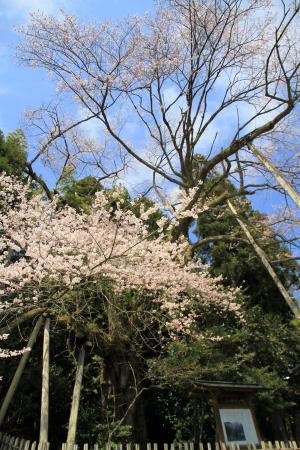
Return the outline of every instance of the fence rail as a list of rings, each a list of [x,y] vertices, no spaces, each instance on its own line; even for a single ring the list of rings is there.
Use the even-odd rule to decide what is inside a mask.
[[[221,442],[205,443],[200,442],[198,446],[191,442],[155,443],[147,443],[146,446],[131,443],[123,444],[97,445],[99,444],[90,445],[86,443],[81,446],[75,444],[72,449],[67,449],[67,443],[62,443],[58,448],[51,445],[51,450],[78,450],[141,450],[141,448],[145,448],[147,450],[239,450],[243,449],[252,450],[280,450],[295,449],[300,450],[300,446],[294,441],[285,442],[281,441],[270,442],[262,441],[258,444],[252,443],[246,443],[245,445],[231,444],[227,445]],[[50,443],[38,443],[8,435],[0,432],[0,450],[50,450]]]

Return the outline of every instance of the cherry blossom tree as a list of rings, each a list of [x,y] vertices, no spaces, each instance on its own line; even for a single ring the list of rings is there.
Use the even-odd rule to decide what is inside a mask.
[[[64,12],[58,17],[33,14],[30,23],[21,29],[24,39],[18,50],[19,60],[28,65],[45,69],[56,83],[62,99],[72,97],[78,113],[71,118],[55,103],[27,114],[33,130],[33,154],[25,166],[28,177],[43,186],[48,201],[4,175],[1,179],[1,203],[0,274],[4,316],[11,317],[10,310],[19,312],[2,330],[47,311],[61,318],[74,299],[69,295],[91,285],[112,286],[113,299],[106,295],[107,307],[118,307],[118,299],[128,290],[140,291],[151,305],[151,320],[163,314],[165,329],[173,340],[184,334],[193,334],[197,316],[192,308],[194,300],[225,315],[228,311],[240,317],[239,305],[235,301],[236,291],[221,289],[220,281],[209,276],[205,268],[193,258],[193,252],[202,242],[190,242],[191,226],[197,217],[214,208],[264,189],[282,190],[273,178],[253,181],[250,174],[266,173],[267,166],[253,149],[253,143],[263,149],[280,140],[289,127],[299,99],[298,2],[285,3],[280,7],[265,0],[226,1],[172,0],[159,2],[155,13],[118,22],[83,24],[79,19]],[[139,218],[122,207],[122,197],[117,192],[113,208],[105,192],[99,192],[89,214],[77,212],[59,202],[59,184],[70,170],[83,169],[97,175],[100,180],[115,179],[130,164],[140,164],[152,177],[146,191],[153,189],[160,202],[153,209],[142,211]],[[34,167],[41,160],[56,171],[56,185],[50,188]],[[147,217],[160,208],[167,213],[158,223],[159,231],[151,234],[145,224]],[[96,140],[85,137],[81,127],[98,122],[100,138]],[[87,304],[76,300],[76,307],[82,317]],[[296,188],[298,179],[293,165],[289,174]],[[227,179],[237,188],[218,190]],[[126,125],[135,124],[136,136],[131,136]]]
[[[82,120],[97,119],[101,128],[129,155],[154,173],[158,179],[175,185],[186,191],[197,186],[188,208],[210,195],[201,184],[213,170],[218,170],[221,178],[246,171],[248,159],[242,151],[254,141],[259,141],[273,131],[293,112],[299,97],[299,56],[297,48],[297,17],[300,5],[292,2],[278,11],[267,2],[254,0],[243,2],[205,2],[193,0],[174,0],[160,3],[155,16],[133,17],[119,23],[83,24],[75,17],[62,12],[62,17],[49,17],[34,13],[28,26],[21,29],[26,41],[18,48],[21,61],[34,67],[43,67],[57,80],[59,89],[72,95],[86,114]],[[115,119],[116,115],[124,109],[140,127],[151,151],[146,152],[140,145],[130,141]],[[228,116],[233,123],[227,132],[228,136],[219,140],[218,127]],[[191,222],[190,218],[181,221],[175,236],[185,233]],[[242,183],[238,195],[254,192],[257,186]],[[195,173],[194,158],[198,153],[202,156],[201,168]],[[61,135],[61,130],[52,129],[53,134],[46,143]],[[225,193],[214,202],[224,202],[230,195]],[[73,121],[73,126],[77,127],[78,121]]]
[[[161,319],[161,327],[156,327],[156,334],[161,334],[161,328],[169,339],[178,339],[185,334],[199,339],[196,325],[198,317],[193,307],[194,302],[200,303],[205,308],[214,308],[216,314],[237,316],[237,320],[242,320],[240,306],[236,301],[238,289],[223,289],[219,279],[213,279],[198,261],[186,260],[186,241],[172,242],[168,238],[168,230],[183,217],[197,217],[205,208],[188,211],[183,206],[178,208],[171,217],[162,217],[158,224],[159,231],[149,232],[146,219],[162,205],[155,204],[146,210],[141,206],[140,217],[136,217],[131,211],[122,207],[123,192],[116,190],[112,192],[99,191],[89,212],[78,213],[70,207],[61,204],[59,197],[54,196],[51,201],[42,195],[32,192],[31,186],[3,174],[0,178],[1,237],[0,242],[1,313],[7,322],[2,332],[36,316],[50,315],[63,322],[62,317],[75,309],[79,320],[75,334],[83,333],[85,339],[90,339],[94,332],[89,322],[94,321],[87,312],[89,308],[88,300],[77,302],[83,291],[93,284],[105,292],[105,286],[111,285],[110,294],[101,295],[106,299],[111,330],[117,327],[113,315],[120,312],[123,304],[117,300],[128,290],[139,292],[150,305],[144,308],[148,318],[143,327]],[[74,392],[68,442],[73,442],[75,438],[81,379],[78,375]],[[48,402],[42,401],[42,412],[41,439],[47,441]],[[3,422],[10,400],[16,390],[13,382],[0,413]],[[130,402],[128,411],[142,391],[141,389]],[[18,372],[18,380],[27,360],[28,356]],[[98,328],[95,333],[105,336],[105,331]],[[182,198],[181,202],[184,206],[190,198]],[[164,339],[161,335],[155,336],[156,342]],[[42,389],[48,395],[48,383]],[[118,426],[114,426],[111,433],[115,432]],[[113,207],[109,195],[113,195]],[[48,374],[48,369],[42,373]]]
[[[30,23],[21,29],[24,39],[18,50],[19,59],[27,65],[46,69],[56,82],[62,96],[71,96],[80,108],[80,116],[59,125],[58,117],[47,108],[33,115],[33,125],[44,133],[38,142],[35,156],[27,163],[27,170],[32,178],[36,175],[32,166],[39,158],[56,159],[58,154],[62,155],[62,168],[73,159],[75,166],[84,160],[87,167],[97,167],[100,177],[117,176],[130,160],[144,167],[153,178],[146,191],[153,188],[160,200],[171,213],[177,208],[168,191],[181,190],[189,200],[185,205],[186,212],[196,207],[211,209],[232,200],[266,189],[272,189],[285,195],[285,190],[277,181],[272,162],[265,156],[265,148],[273,147],[286,174],[288,168],[282,163],[286,158],[286,141],[293,133],[299,97],[299,51],[297,47],[299,36],[299,4],[295,2],[274,3],[258,0],[205,2],[201,0],[171,0],[158,3],[156,13],[138,17],[131,17],[120,22],[83,24],[75,17],[63,12],[60,17],[45,16],[38,13],[33,14]],[[109,146],[94,147],[91,158],[81,157],[85,152],[83,144],[75,154],[66,149],[66,138],[85,122],[99,122],[99,132],[119,149],[120,155],[106,168],[103,164],[103,156],[112,156]],[[195,217],[188,214],[173,224],[172,238],[175,243],[183,236],[187,237]],[[297,167],[293,164],[289,167],[287,181],[292,183],[295,196],[298,183]],[[229,179],[238,188],[233,192],[227,189],[216,195],[216,187],[222,184],[224,179]],[[131,137],[123,120],[135,123],[136,133],[141,139]],[[58,140],[64,149],[58,151],[55,144]],[[40,127],[41,121],[51,125]],[[213,175],[214,183],[206,183]]]
[[[81,287],[82,283],[93,283],[95,279],[113,282],[114,291],[120,294],[128,289],[145,290],[169,316],[169,329],[190,332],[194,316],[190,306],[189,293],[205,304],[213,303],[224,310],[238,311],[239,307],[234,301],[235,291],[223,291],[218,280],[211,278],[198,261],[186,261],[185,255],[186,243],[183,239],[180,243],[170,242],[162,232],[156,236],[149,233],[144,221],[161,206],[155,205],[142,213],[139,219],[131,211],[123,210],[119,202],[113,211],[105,192],[98,192],[90,213],[79,213],[67,206],[59,207],[57,197],[52,202],[46,201],[39,195],[30,195],[29,186],[25,187],[15,179],[3,175],[0,180],[1,188],[1,264],[0,269],[1,279],[2,311],[17,307],[25,310],[24,316],[26,320],[31,309],[36,309],[37,314],[62,302],[64,292]],[[163,217],[158,225],[163,229],[170,226],[169,222],[180,220],[181,211],[177,210],[174,218]],[[118,201],[118,191],[113,195]],[[200,213],[191,210],[191,215]]]

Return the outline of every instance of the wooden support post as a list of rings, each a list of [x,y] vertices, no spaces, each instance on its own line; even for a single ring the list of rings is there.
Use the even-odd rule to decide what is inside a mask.
[[[73,392],[72,402],[70,414],[67,441],[67,446],[68,450],[72,449],[75,443],[77,426],[78,413],[79,409],[80,395],[82,383],[84,365],[85,353],[85,348],[82,344],[79,355],[77,364],[77,368]]]
[[[256,148],[253,144],[248,144],[248,147],[257,157],[267,169],[283,188],[288,194],[299,208],[300,208],[300,195],[292,186],[289,181],[287,181],[280,171]]]
[[[48,437],[49,415],[49,362],[50,340],[50,334],[49,336],[50,328],[50,320],[48,316],[45,321],[44,331],[43,352],[43,358],[42,381],[42,385],[41,408],[40,429],[40,433],[39,444],[48,443]]]
[[[28,341],[27,346],[28,351],[23,354],[19,363],[16,371],[12,381],[2,404],[0,411],[0,428],[4,421],[7,410],[14,396],[15,392],[17,388],[23,372],[31,353],[31,351],[35,342],[43,321],[43,317],[41,315],[36,323]]]
[[[273,268],[269,262],[265,253],[261,247],[257,244],[247,227],[245,223],[239,218],[236,210],[230,201],[228,199],[227,203],[231,211],[235,217],[243,231],[252,245],[255,251],[258,256],[279,290],[293,313],[297,319],[300,319],[300,310],[295,301],[290,295],[278,277]]]
[[[216,429],[218,440],[221,444],[224,443],[225,443],[225,436],[223,430],[221,418],[220,413],[220,406],[218,400],[218,398],[216,394],[212,392],[211,395],[213,407],[216,423]]]

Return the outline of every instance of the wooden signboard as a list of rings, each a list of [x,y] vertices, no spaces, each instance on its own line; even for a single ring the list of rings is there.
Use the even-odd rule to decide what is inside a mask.
[[[252,442],[258,445],[259,441],[256,429],[251,410],[248,408],[236,408],[232,409],[228,408],[220,408],[219,411],[223,432],[226,444],[233,444],[231,443],[242,445]]]
[[[201,380],[197,384],[197,392],[201,391],[211,398],[213,405],[216,423],[216,429],[218,441],[222,442],[228,445],[231,444],[245,445],[252,443],[258,444],[261,440],[259,431],[256,420],[254,411],[252,407],[252,397],[260,390],[265,389],[257,385],[245,385],[221,381],[221,382]]]

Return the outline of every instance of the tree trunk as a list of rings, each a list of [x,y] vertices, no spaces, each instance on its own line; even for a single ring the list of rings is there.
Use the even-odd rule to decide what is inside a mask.
[[[296,412],[294,420],[295,424],[295,437],[299,447],[300,443],[300,411]]]
[[[73,392],[71,409],[70,414],[68,431],[67,442],[67,449],[73,449],[74,444],[75,444],[77,425],[79,407],[80,399],[80,395],[82,383],[84,365],[85,355],[85,348],[82,344],[80,351],[77,364],[77,368]]]
[[[271,416],[272,424],[274,432],[274,436],[273,440],[283,441],[288,442],[288,438],[284,422],[281,413],[274,411]]]
[[[132,438],[137,442],[146,442],[146,426],[144,404],[140,394],[142,389],[139,382],[139,371],[135,360],[130,349],[127,345],[123,345],[123,332],[122,317],[120,317],[120,311],[115,303],[117,299],[111,296],[107,305],[107,311],[109,331],[111,338],[111,342],[115,342],[115,347],[111,346],[109,352],[105,358],[105,377],[107,389],[106,390],[107,405],[112,407],[114,414],[114,419],[118,424],[115,429],[111,430],[110,439],[114,438],[114,434],[122,426],[129,426],[132,431]]]
[[[278,169],[252,144],[248,144],[248,148],[253,152],[262,163],[278,182],[289,195],[299,208],[300,208],[300,195],[282,175]]]
[[[48,435],[49,413],[49,360],[50,338],[49,334],[50,326],[50,320],[47,316],[45,323],[44,330],[43,353],[43,358],[42,381],[42,388],[41,409],[40,430],[40,434],[39,443],[48,443]]]
[[[142,389],[139,382],[139,372],[133,373],[134,367],[134,361],[127,361],[125,348],[122,354],[119,350],[113,354],[110,354],[106,361],[105,373],[106,387],[106,396],[108,400],[107,405],[115,411],[114,421],[119,424],[111,431],[110,439],[114,438],[116,433],[121,426],[129,426],[131,430],[131,435],[129,438],[141,443],[146,443],[146,425],[144,403],[141,395]]]
[[[258,245],[255,241],[247,227],[245,223],[239,218],[236,210],[230,201],[228,199],[227,203],[230,209],[250,242],[259,258],[271,277],[284,298],[289,307],[297,319],[300,319],[300,310],[293,298],[290,295],[286,289],[283,285],[269,262],[265,253]]]
[[[0,412],[0,427],[3,424],[7,410],[13,398],[26,365],[31,353],[31,351],[35,342],[43,321],[43,317],[41,315],[36,323],[28,341],[27,347],[28,351],[23,354],[19,363],[16,371],[12,381],[2,404]]]

